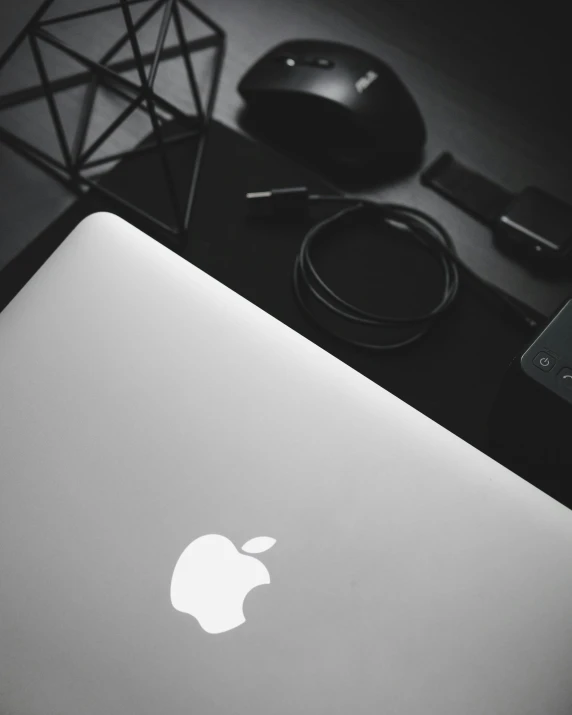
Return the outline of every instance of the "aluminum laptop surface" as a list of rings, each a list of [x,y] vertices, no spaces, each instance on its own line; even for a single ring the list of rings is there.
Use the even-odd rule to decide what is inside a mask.
[[[81,224],[0,315],[0,712],[5,715],[537,715],[569,715],[572,710],[572,513],[218,282],[116,217],[98,213]]]

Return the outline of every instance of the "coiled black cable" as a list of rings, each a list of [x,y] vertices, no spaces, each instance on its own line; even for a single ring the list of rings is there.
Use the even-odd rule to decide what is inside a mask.
[[[439,223],[422,211],[402,205],[381,203],[348,197],[310,194],[304,186],[290,189],[278,189],[273,191],[248,194],[247,198],[252,201],[270,200],[278,210],[294,211],[309,203],[325,203],[343,205],[342,209],[333,215],[317,223],[306,233],[295,262],[293,273],[293,285],[295,297],[304,312],[312,321],[338,339],[358,347],[378,351],[388,351],[404,347],[421,339],[448,309],[456,299],[459,287],[459,267],[498,297],[530,328],[537,327],[536,319],[527,313],[524,307],[501,290],[476,274],[460,260],[451,237]],[[443,283],[440,301],[422,314],[410,317],[398,317],[377,314],[363,309],[342,298],[327,285],[317,269],[312,257],[312,251],[317,241],[325,236],[333,225],[346,220],[359,213],[393,227],[398,227],[435,257],[442,271]],[[319,320],[304,294],[305,290],[326,308],[339,317],[355,324],[388,330],[410,328],[412,332],[404,338],[373,343],[348,338]]]

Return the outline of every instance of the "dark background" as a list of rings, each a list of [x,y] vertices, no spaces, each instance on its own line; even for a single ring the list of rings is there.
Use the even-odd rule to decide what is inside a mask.
[[[568,201],[572,196],[572,157],[571,126],[569,29],[564,7],[551,2],[535,5],[495,2],[454,2],[447,0],[212,0],[198,4],[228,32],[227,54],[215,114],[225,124],[236,128],[241,102],[235,86],[246,69],[268,48],[283,40],[298,37],[319,37],[352,43],[386,60],[401,76],[419,102],[430,131],[425,163],[445,149],[515,191],[533,183]],[[479,272],[544,313],[549,315],[570,291],[570,282],[542,279],[497,253],[488,230],[421,186],[415,176],[390,186],[374,187],[370,193],[379,198],[413,204],[430,212],[452,232],[462,257]],[[74,199],[67,192],[0,145],[0,267],[1,269]],[[38,0],[20,0],[16,3],[0,3],[0,51],[8,44],[39,4]],[[81,39],[84,44],[105,45],[107,28],[99,23]],[[76,9],[95,4],[93,0],[60,1],[62,8]],[[17,84],[19,69],[17,61],[3,75]],[[39,119],[30,112],[24,119],[34,132]]]
[[[408,351],[382,355],[365,353],[332,339],[302,317],[291,291],[291,269],[305,226],[255,223],[248,219],[244,192],[307,183],[315,192],[332,190],[312,172],[239,135],[242,104],[235,87],[247,68],[272,46],[287,39],[316,37],[351,43],[382,58],[394,68],[417,99],[429,129],[424,165],[445,150],[514,192],[534,184],[572,204],[572,164],[569,33],[565,8],[546,2],[537,8],[516,8],[512,3],[397,0],[201,0],[200,7],[227,31],[227,53],[207,148],[184,257],[423,413],[484,452],[489,448],[488,417],[510,361],[534,337],[490,295],[464,275],[456,305],[423,341]],[[94,199],[77,202],[62,187],[0,144],[0,271],[0,308],[43,258],[91,211],[109,208]],[[463,260],[481,275],[547,316],[571,293],[572,280],[542,278],[497,251],[489,230],[422,185],[416,173],[393,182],[370,187],[364,194],[382,201],[395,201],[425,210],[448,229]],[[419,254],[403,257],[388,237],[362,235],[354,225],[349,242],[345,236],[322,257],[333,283],[350,299],[393,314],[409,309],[435,285],[435,273],[418,262]],[[108,186],[128,186],[150,204],[159,203],[155,157],[126,160],[104,179]],[[122,29],[107,15],[72,30],[74,42],[87,54],[101,55]],[[38,0],[20,0],[14,7],[0,0],[0,53],[39,5]],[[8,123],[47,150],[49,122],[36,105],[8,118]],[[0,93],[27,83],[26,61],[17,57],[0,75]],[[572,498],[562,491],[562,484],[543,468],[536,485],[572,507]],[[187,82],[167,71],[169,99],[188,103]],[[136,144],[146,134],[136,122],[122,129],[112,141]],[[103,3],[108,0],[57,0],[57,15]],[[98,108],[98,120],[105,124],[119,111],[111,94]],[[178,178],[188,174],[189,154],[172,148]],[[71,115],[81,106],[72,93],[63,103]],[[507,457],[506,465],[535,482]],[[66,67],[53,58],[55,69],[65,74]],[[407,266],[403,280],[394,265]]]

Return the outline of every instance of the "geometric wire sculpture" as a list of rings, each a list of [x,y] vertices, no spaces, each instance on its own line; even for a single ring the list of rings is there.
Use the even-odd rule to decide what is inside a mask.
[[[187,0],[156,0],[136,18],[132,8],[150,0],[123,0],[53,17],[48,13],[55,0],[46,0],[25,28],[0,58],[0,72],[5,71],[10,59],[23,44],[28,43],[39,80],[34,86],[16,90],[0,96],[0,110],[14,108],[44,97],[57,139],[58,155],[54,156],[8,129],[0,127],[0,140],[79,194],[91,189],[141,215],[179,240],[187,233],[208,124],[211,116],[224,54],[225,32]],[[147,152],[157,152],[169,197],[171,221],[161,220],[142,207],[103,186],[94,176],[93,171],[107,168],[121,159]],[[59,23],[68,23],[112,10],[120,10],[124,26],[121,35],[104,54],[94,60],[53,33]],[[192,108],[186,111],[157,91],[156,82],[161,63],[178,56],[183,62]],[[150,120],[150,134],[145,143],[98,158],[97,152],[120,126],[135,112],[144,112]],[[170,165],[167,147],[191,138],[198,142],[188,190],[182,200]],[[125,107],[104,130],[88,143],[88,135],[93,116],[96,93],[102,87],[122,98]],[[56,98],[57,93],[75,88],[86,85],[73,140],[69,140]],[[44,55],[47,46],[65,54],[82,68],[80,72],[55,79],[50,77]],[[212,47],[215,54],[206,96],[203,102],[193,61],[193,54]],[[151,51],[144,51],[137,35],[153,18],[160,20],[156,43]],[[182,10],[198,19],[210,31],[205,36],[187,39]],[[176,44],[166,47],[166,41],[169,31],[176,37]],[[175,124],[180,131],[165,133],[166,123]],[[137,78],[125,76],[129,72]]]

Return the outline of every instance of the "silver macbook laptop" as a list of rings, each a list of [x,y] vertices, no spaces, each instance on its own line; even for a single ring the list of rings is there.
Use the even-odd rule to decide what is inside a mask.
[[[98,213],[82,223],[0,315],[0,713],[8,715],[567,715],[572,712],[572,513],[227,288],[116,217]]]

